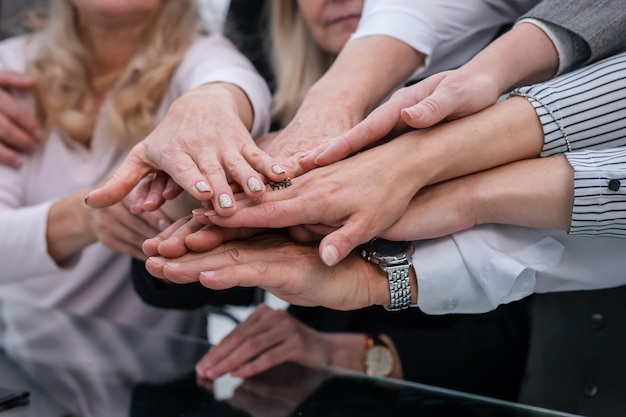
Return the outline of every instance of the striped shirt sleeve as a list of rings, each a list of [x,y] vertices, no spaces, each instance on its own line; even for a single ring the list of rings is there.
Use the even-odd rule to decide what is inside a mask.
[[[510,95],[523,96],[533,105],[542,124],[544,133],[544,146],[541,153],[542,157],[565,153],[575,171],[575,198],[570,234],[626,237],[626,58],[626,52],[539,84],[517,89]]]
[[[570,234],[626,238],[626,147],[603,150],[586,150],[567,153],[566,156],[574,169],[575,198],[570,229]]]

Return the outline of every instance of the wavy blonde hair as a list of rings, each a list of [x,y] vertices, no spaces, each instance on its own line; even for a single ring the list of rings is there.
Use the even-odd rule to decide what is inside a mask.
[[[102,111],[106,112],[108,133],[123,147],[128,148],[147,135],[156,125],[155,115],[173,73],[199,30],[199,22],[194,0],[163,0],[163,6],[150,28],[146,31],[140,52],[135,56],[143,61],[144,70],[137,73],[129,66],[118,78],[109,94],[109,99]],[[67,133],[74,139],[87,144],[93,132],[99,110],[84,105],[89,102],[91,79],[90,69],[90,53],[78,36],[78,14],[70,0],[51,0],[49,16],[39,33],[36,55],[27,63],[27,72],[36,79],[37,118],[45,128],[55,127]]]
[[[330,67],[336,56],[320,49],[315,42],[295,0],[272,0],[270,17],[272,62],[276,84],[273,103],[273,116],[280,125],[285,126],[294,116],[309,89]]]

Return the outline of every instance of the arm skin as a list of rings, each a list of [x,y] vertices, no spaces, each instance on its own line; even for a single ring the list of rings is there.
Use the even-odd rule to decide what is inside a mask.
[[[515,86],[547,80],[555,74],[558,68],[558,57],[556,49],[548,36],[534,24],[521,23],[496,40],[467,63],[456,70],[436,74],[416,84],[399,90],[385,103],[372,112],[364,121],[345,134],[319,147],[302,159],[300,163],[306,168],[310,169],[317,165],[328,165],[395,131],[403,130],[407,127],[423,128],[432,126],[445,119],[454,119],[480,111],[495,103],[499,96]]]
[[[317,331],[307,326],[284,310],[273,310],[262,303],[244,322],[239,325],[218,344],[210,349],[206,355],[196,364],[196,374],[201,378],[215,379],[228,373],[235,377],[246,378],[258,374],[284,362],[291,361],[312,368],[319,368],[329,365],[360,371],[364,371],[363,360],[365,353],[365,335],[356,333],[326,333]],[[395,365],[391,377],[402,378],[402,369],[399,357],[390,339],[384,336],[384,341],[393,349]]]
[[[120,252],[126,253],[136,258],[146,260],[146,256],[141,249],[145,239],[152,237],[158,233],[167,225],[171,223],[170,217],[162,210],[146,213],[139,216],[130,213],[127,200],[103,209],[91,209],[84,204],[83,197],[86,191],[82,190],[57,201],[51,205],[48,215],[46,236],[49,255],[60,265],[90,244],[99,241],[111,249]]]
[[[9,93],[10,90],[28,90],[34,87],[34,80],[26,76],[9,71],[0,70],[0,164],[5,164],[17,168],[21,166],[23,161],[20,152],[30,153],[36,149],[43,136],[40,126],[34,116],[23,104]]]
[[[413,199],[403,216],[380,236],[392,240],[419,240],[440,237],[481,224],[492,223],[506,224],[552,230],[568,231],[570,227],[574,197],[574,170],[564,155],[515,162],[489,170],[439,183],[422,189]]]
[[[474,115],[443,124],[427,130],[409,132],[391,141],[333,164],[315,169],[293,180],[293,185],[287,189],[266,193],[260,200],[240,200],[237,214],[227,218],[208,212],[210,222],[223,227],[284,227],[305,225],[317,233],[328,234],[320,243],[320,255],[329,266],[346,257],[352,249],[384,231],[401,217],[414,195],[424,186],[515,161],[538,156],[543,146],[543,129],[532,106],[523,98],[513,97]],[[367,167],[384,167],[384,175],[377,171],[373,172]]]

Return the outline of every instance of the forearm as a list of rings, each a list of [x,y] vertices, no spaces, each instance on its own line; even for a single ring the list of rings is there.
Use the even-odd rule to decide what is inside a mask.
[[[460,199],[469,203],[470,212],[474,212],[475,224],[496,223],[547,229],[568,231],[570,227],[574,197],[574,170],[563,155],[547,158],[540,158],[517,162],[466,177],[458,181],[455,188],[462,193],[467,193],[467,198]]]
[[[556,74],[558,67],[558,56],[556,48],[546,33],[537,26],[527,23],[521,23],[497,39],[460,69],[487,78],[497,85],[497,90],[502,94],[517,86],[543,81],[549,79]]]
[[[534,109],[523,99],[515,97],[497,104],[479,113],[434,127],[427,131],[417,131],[404,134],[415,138],[414,155],[414,166],[419,167],[417,173],[426,180],[427,185],[494,167],[511,162],[538,156],[542,148],[544,138],[542,129]]]
[[[353,119],[355,124],[359,121],[376,106],[393,90],[404,83],[423,62],[425,56],[403,42],[387,36],[379,35],[352,40],[346,44],[331,67],[313,87],[308,92],[300,109],[306,110],[312,103],[323,102],[327,105],[337,105],[343,113],[348,112]]]

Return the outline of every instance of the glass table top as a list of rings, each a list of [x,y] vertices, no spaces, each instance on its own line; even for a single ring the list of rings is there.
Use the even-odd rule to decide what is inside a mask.
[[[220,382],[198,381],[193,372],[195,363],[211,346],[204,340],[168,334],[151,329],[142,329],[123,326],[99,319],[73,316],[55,309],[39,309],[7,300],[0,300],[0,387],[29,393],[28,401],[14,402],[14,407],[4,410],[0,406],[0,417],[18,416],[23,417],[148,417],[244,416],[259,417],[369,416],[472,417],[510,417],[573,416],[569,414],[521,405],[424,385],[389,379],[367,377],[359,373],[333,368],[314,370],[291,364],[279,366],[261,375],[238,382],[229,393],[219,387]]]

